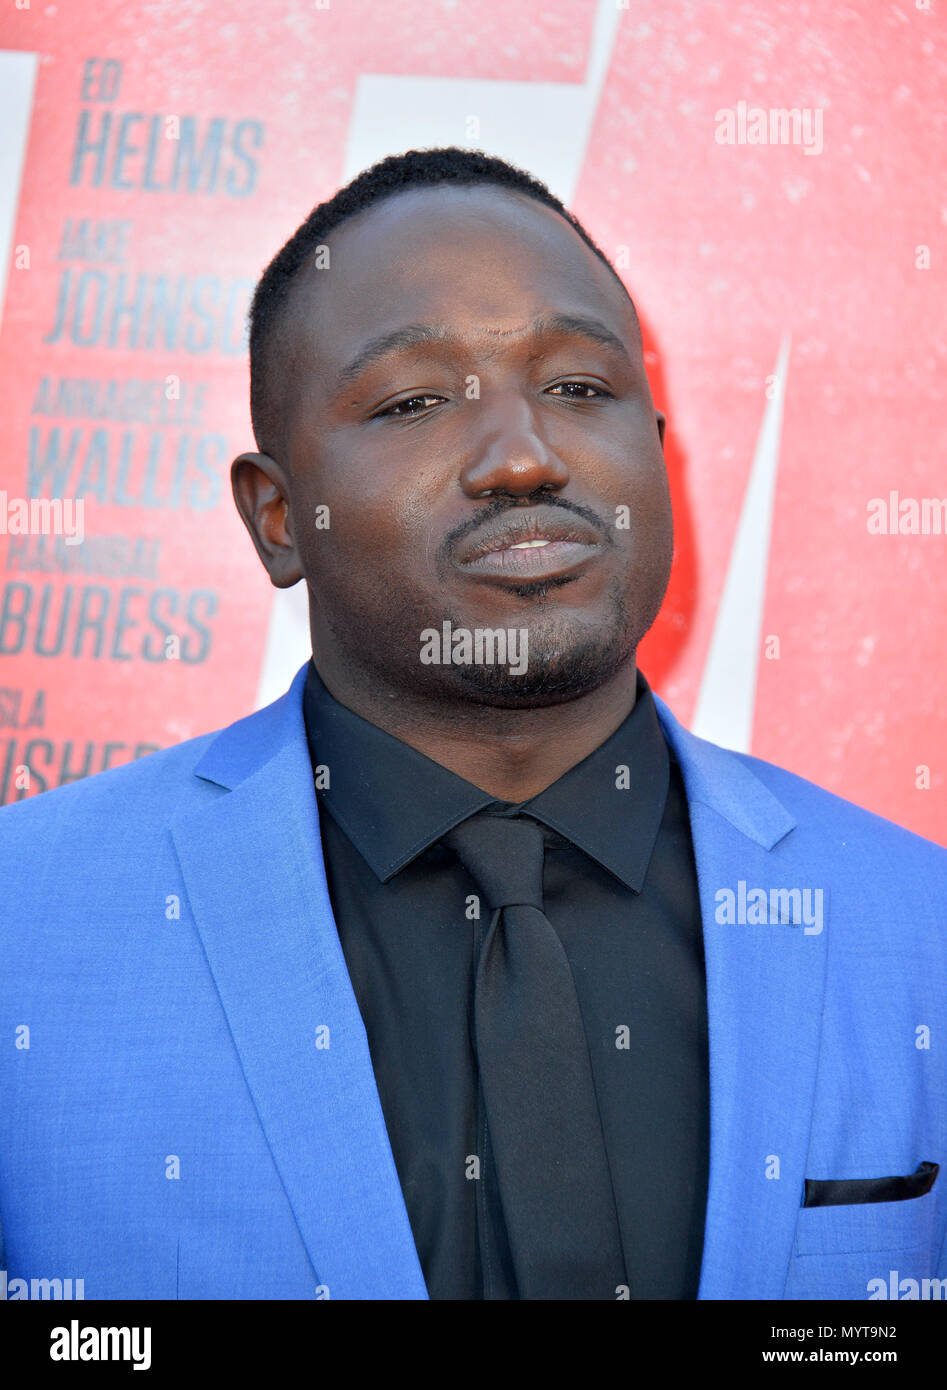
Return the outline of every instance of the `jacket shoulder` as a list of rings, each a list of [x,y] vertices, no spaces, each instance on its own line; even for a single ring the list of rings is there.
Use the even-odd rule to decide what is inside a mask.
[[[753,773],[796,819],[800,828],[809,828],[821,837],[842,845],[855,844],[901,865],[912,863],[923,865],[947,878],[947,849],[899,824],[838,795],[780,766],[747,754],[733,753],[745,767]]]
[[[221,731],[215,730],[118,766],[0,807],[0,846],[35,836],[43,836],[65,823],[90,824],[101,816],[164,819],[201,784],[191,774],[204,753]]]

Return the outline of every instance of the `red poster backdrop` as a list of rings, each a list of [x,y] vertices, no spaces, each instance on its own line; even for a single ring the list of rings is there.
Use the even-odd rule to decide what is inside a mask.
[[[557,0],[441,5],[335,0],[330,3],[108,3],[78,13],[53,5],[5,11],[0,48],[36,58],[21,184],[12,190],[11,246],[0,350],[7,441],[0,479],[6,497],[83,501],[84,541],[0,527],[0,801],[34,793],[229,722],[254,707],[273,595],[234,510],[227,481],[231,457],[251,444],[243,314],[261,268],[311,207],[342,184],[362,78],[521,84],[518,100],[556,120],[556,93],[587,83],[606,9],[618,15],[571,203],[617,264],[642,310],[656,402],[665,411],[677,533],[676,567],[666,608],[640,656],[644,669],[681,717],[701,724],[713,662],[726,674],[725,588],[776,374],[781,410],[767,427],[772,509],[747,513],[763,541],[750,587],[761,599],[759,646],[752,659],[751,750],[935,839],[947,832],[943,683],[945,535],[932,529],[943,487],[944,399],[943,22],[924,5],[789,12],[778,3],[619,5]],[[772,110],[793,110],[797,125],[769,125]],[[449,143],[482,143],[460,124]],[[734,688],[750,676],[734,655]],[[482,89],[490,150],[490,86]],[[871,504],[887,499],[885,531]]]
[[[768,563],[752,752],[935,839],[946,837],[947,708],[943,695],[947,626],[947,400],[945,394],[947,251],[942,142],[947,106],[944,23],[926,4],[828,7],[675,3],[621,27],[574,209],[591,218],[606,250],[630,244],[633,290],[652,330],[652,380],[669,419],[669,447],[691,576],[677,604],[687,620],[642,661],[681,718],[694,713],[747,478],[781,339],[791,334]],[[787,108],[820,114],[821,143],[717,143],[725,110],[737,117],[745,110]],[[899,532],[871,505],[897,494]],[[778,638],[779,656],[767,660],[766,637]]]

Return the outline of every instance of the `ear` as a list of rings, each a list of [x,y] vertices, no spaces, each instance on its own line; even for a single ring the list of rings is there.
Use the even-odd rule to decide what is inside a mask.
[[[663,450],[665,439],[666,417],[659,411],[655,411],[660,442]]]
[[[292,535],[288,481],[280,465],[269,455],[247,452],[236,457],[231,468],[231,483],[236,506],[273,585],[279,588],[289,588],[304,576]]]

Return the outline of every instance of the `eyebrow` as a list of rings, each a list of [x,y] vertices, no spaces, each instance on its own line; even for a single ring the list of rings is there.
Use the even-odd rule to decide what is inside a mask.
[[[399,351],[425,344],[459,344],[460,340],[445,327],[421,324],[411,324],[374,338],[364,345],[337,377],[336,388],[341,389],[350,383],[369,367],[385,357]],[[584,316],[565,314],[555,314],[539,318],[531,324],[530,335],[534,338],[564,336],[594,341],[611,352],[619,354],[631,365],[631,359],[625,343],[599,320]]]

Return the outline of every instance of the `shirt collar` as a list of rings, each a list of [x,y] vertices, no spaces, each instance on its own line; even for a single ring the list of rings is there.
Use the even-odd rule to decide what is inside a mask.
[[[326,689],[310,659],[304,691],[303,710],[318,799],[383,883],[463,821],[489,806],[508,809],[509,803],[502,802],[340,704]],[[669,755],[649,686],[639,670],[635,706],[619,728],[593,752],[547,788],[517,807],[577,846],[635,892],[641,891],[664,811],[669,781]]]

